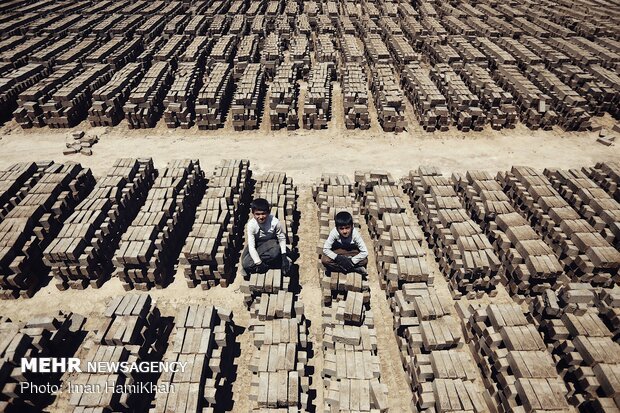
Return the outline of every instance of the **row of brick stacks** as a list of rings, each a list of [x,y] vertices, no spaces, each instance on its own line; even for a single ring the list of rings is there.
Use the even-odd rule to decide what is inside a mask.
[[[68,217],[58,235],[43,252],[44,262],[50,267],[58,289],[63,290],[68,288],[83,289],[89,285],[98,289],[109,277],[113,270],[111,259],[122,235],[128,227],[145,200],[155,175],[152,159],[133,159],[125,158],[116,160],[114,164],[96,184],[94,190],[83,199],[75,208],[74,212]]]
[[[0,395],[0,410],[9,413],[44,411],[53,401],[55,396],[35,391],[33,387],[47,384],[61,386],[61,372],[42,372],[22,371],[21,366],[21,359],[27,359],[36,362],[39,358],[54,357],[72,357],[77,349],[85,334],[83,329],[85,318],[79,314],[71,313],[64,313],[59,311],[29,318],[26,322],[13,321],[6,317],[0,318],[0,369],[3,373],[0,379],[0,387],[3,391]]]
[[[242,281],[241,290],[245,296],[244,300],[250,312],[251,319],[248,329],[252,335],[253,350],[249,367],[253,374],[249,391],[252,411],[265,411],[265,409],[288,409],[288,411],[304,411],[310,408],[309,401],[309,391],[310,381],[308,366],[311,349],[308,339],[308,323],[304,315],[304,306],[298,299],[298,289],[297,271],[294,265],[289,274],[284,275],[279,268],[269,270],[263,274],[252,274]],[[283,173],[271,172],[256,179],[254,197],[266,198],[272,206],[271,213],[279,219],[286,234],[287,244],[294,253],[296,249],[297,207],[297,190],[292,181]]]
[[[445,98],[428,75],[422,68],[419,63],[411,63],[403,68],[400,76],[401,82],[401,87],[407,97],[416,110],[416,115],[419,123],[425,131],[432,132],[436,130],[443,131],[447,131],[450,120],[450,115]]]
[[[73,407],[72,412],[79,413],[93,409],[97,411],[114,411],[123,412],[146,411],[155,392],[139,391],[140,386],[154,385],[157,381],[157,373],[134,371],[125,373],[118,371],[88,371],[87,363],[160,362],[166,349],[171,327],[170,322],[161,315],[156,303],[148,294],[126,294],[111,299],[103,313],[103,319],[95,335],[87,340],[83,347],[89,352],[81,358],[81,373],[77,373],[70,379],[73,386],[89,385],[96,390],[98,385],[101,391],[85,392],[74,392],[70,394],[69,405]],[[105,386],[114,386],[115,391],[105,391]]]
[[[233,364],[235,345],[235,327],[232,311],[208,305],[185,305],[179,311],[174,320],[175,325],[172,341],[163,357],[163,361],[169,363],[177,362],[187,363],[184,370],[175,372],[163,372],[157,382],[158,386],[175,390],[157,393],[149,411],[153,413],[164,413],[170,411],[188,412],[217,411],[228,408],[230,404],[230,382],[236,368]]]
[[[466,63],[459,74],[467,86],[477,95],[480,100],[479,105],[486,110],[488,121],[493,129],[510,128],[514,128],[518,118],[517,112],[512,94],[503,90],[492,78],[490,73],[487,69],[476,64]]]
[[[324,360],[323,376],[325,411],[387,411],[388,407],[387,387],[381,380],[376,333],[373,313],[370,307],[370,290],[367,276],[356,272],[342,273],[328,271],[318,262],[318,268],[323,296],[322,320],[323,338],[322,348]],[[317,250],[320,259],[323,244],[334,226],[334,216],[341,211],[348,211],[354,218],[354,227],[360,229],[360,202],[355,199],[354,185],[347,176],[324,174],[313,189],[313,197],[319,209],[320,238]]]
[[[500,304],[459,306],[463,330],[465,333],[476,362],[483,374],[484,391],[481,393],[492,411],[569,411],[570,407],[567,400],[569,393],[568,388],[556,371],[556,362],[549,352],[541,334],[537,331],[537,327],[529,321],[520,305],[514,303]]]
[[[28,193],[43,175],[45,170],[50,164],[46,162],[40,163],[31,162],[15,163],[4,170],[0,171],[0,224],[10,211],[21,202]]]
[[[328,122],[331,118],[332,88],[331,82],[334,75],[334,70],[333,63],[325,62],[321,62],[313,66],[309,73],[308,82],[303,108],[302,120],[304,129],[322,129],[327,128]]]
[[[346,64],[343,69],[344,73],[340,77],[343,100],[345,128],[350,129],[354,129],[358,127],[363,130],[370,128],[370,122],[368,108],[368,96],[367,79],[362,66],[358,63],[351,62]]]
[[[218,62],[205,72],[201,88],[198,94],[195,107],[196,113],[196,122],[200,130],[215,129],[223,127],[230,104],[230,98],[233,88],[232,71],[229,63]]]
[[[230,108],[233,118],[233,126],[236,131],[258,129],[261,120],[263,103],[266,92],[266,81],[264,71],[259,63],[250,63],[246,68],[238,82],[236,82],[236,89],[233,98],[231,109]]]
[[[421,167],[416,171],[410,171],[409,177],[404,180],[404,189],[409,195],[411,204],[421,223],[429,245],[434,251],[442,271],[447,279],[453,298],[458,299],[464,294],[469,298],[481,297],[486,293],[492,296],[498,294],[495,286],[499,284],[503,267],[491,244],[484,234],[482,228],[471,219],[461,202],[453,186],[458,177],[449,178],[442,175],[436,167]]]
[[[179,126],[184,129],[190,128],[194,122],[196,97],[202,81],[204,66],[202,59],[198,59],[191,62],[181,62],[174,73],[174,80],[163,101],[164,110],[163,115],[166,125],[170,128],[175,128]]]
[[[477,96],[471,92],[467,86],[459,76],[448,64],[441,63],[435,65],[431,70],[430,77],[447,98],[447,103],[453,118],[453,125],[456,125],[459,130],[466,132],[470,130],[478,131],[482,130],[486,121],[486,117],[480,106]]]
[[[599,162],[592,168],[584,168],[584,172],[611,196],[617,201],[620,202],[620,162]]]
[[[275,74],[269,90],[269,109],[271,125],[271,130],[276,130],[286,128],[289,130],[294,130],[298,128],[299,118],[297,108],[298,104],[299,88],[297,81],[299,77],[299,71],[296,65],[292,64],[283,63],[275,70]]]
[[[434,278],[428,267],[426,252],[422,245],[424,234],[418,225],[409,218],[401,190],[389,174],[378,172],[356,172],[356,189],[373,243],[380,283],[389,300],[394,319],[393,326],[407,380],[413,392],[411,408],[416,411],[457,411],[461,410],[479,412],[485,411],[486,406],[478,394],[476,367],[468,353],[461,349],[463,342],[458,321],[452,314],[452,300],[448,297],[442,297],[434,285]]]
[[[93,189],[94,181],[90,169],[86,169],[77,163],[57,164],[51,162],[37,164],[32,180],[23,187],[15,195],[19,201],[3,218],[0,224],[0,297],[5,298],[30,297],[45,280],[49,270],[43,260],[43,252],[58,233],[63,223],[71,214],[76,205]]]
[[[563,268],[553,250],[544,242],[543,237],[535,231],[524,217],[520,215],[511,203],[500,182],[488,173],[480,171],[469,171],[463,176],[459,176],[454,184],[463,204],[473,219],[481,226],[500,259],[505,270],[504,281],[514,299],[531,301],[532,297],[542,294],[550,288],[557,288],[563,277]]]
[[[115,275],[119,277],[125,290],[134,289],[147,290],[153,287],[162,288],[171,282],[174,265],[193,222],[197,205],[204,191],[204,174],[198,160],[172,160],[165,169],[159,171],[143,205],[131,225],[122,236],[119,247],[114,256],[113,262],[116,267]]]
[[[129,63],[117,72],[111,77],[110,81],[93,92],[93,103],[91,107],[88,111],[88,120],[92,126],[116,126],[124,117],[123,106],[127,100],[131,91],[141,80],[145,73],[145,64],[137,63]]]
[[[4,119],[9,116],[17,108],[17,100],[20,93],[33,85],[48,75],[51,71],[47,64],[37,63],[30,63],[6,75],[0,82],[0,108],[1,118]]]
[[[250,195],[252,191],[250,162],[246,160],[227,160],[221,162],[207,179],[207,188],[197,209],[193,227],[184,245],[180,262],[184,267],[184,273],[188,286],[193,288],[199,285],[204,289],[219,285],[225,287],[234,279],[237,263],[242,245],[244,226],[248,213]]]
[[[545,175],[531,168],[521,167],[513,167],[511,171],[500,176],[500,181],[518,212],[529,221],[532,226],[553,250],[560,260],[568,277],[574,281],[594,283],[594,285],[607,286],[617,282],[618,272],[620,265],[620,253],[585,219],[564,199]]]
[[[123,106],[123,110],[130,129],[148,128],[152,128],[162,115],[163,111],[163,99],[173,80],[173,66],[168,62],[156,60],[145,74],[142,79],[138,84],[131,92],[127,101]]]

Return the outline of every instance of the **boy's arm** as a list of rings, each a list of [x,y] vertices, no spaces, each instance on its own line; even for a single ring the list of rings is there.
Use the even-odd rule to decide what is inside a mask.
[[[250,220],[247,225],[247,232],[246,236],[248,244],[248,251],[251,257],[256,265],[260,264],[262,262],[258,253],[256,249],[255,239],[256,229],[258,225],[255,220]]]
[[[359,250],[358,254],[351,258],[353,264],[357,264],[368,256],[368,251],[359,231],[354,228],[352,240]]]
[[[330,231],[329,235],[324,244],[323,249],[323,254],[335,261],[337,255],[332,249],[333,244],[336,239],[336,235],[334,230],[333,230],[331,231]]]
[[[276,224],[275,231],[276,237],[278,241],[282,255],[286,255],[286,235],[285,235],[280,221],[279,220]]]

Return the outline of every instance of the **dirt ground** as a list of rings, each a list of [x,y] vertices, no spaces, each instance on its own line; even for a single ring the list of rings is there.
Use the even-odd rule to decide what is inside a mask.
[[[507,170],[513,165],[526,165],[538,168],[551,167],[565,168],[587,166],[603,160],[620,161],[618,143],[608,147],[595,143],[599,132],[578,133],[532,131],[520,124],[512,130],[461,133],[454,128],[448,132],[427,134],[416,124],[412,109],[408,106],[409,129],[401,134],[383,133],[379,128],[375,111],[371,108],[372,129],[365,131],[349,131],[345,129],[342,113],[334,113],[328,129],[321,131],[270,131],[267,120],[257,132],[234,132],[230,124],[218,131],[167,129],[162,121],[153,130],[129,130],[125,122],[114,128],[92,128],[85,122],[75,128],[101,137],[90,157],[80,155],[62,156],[69,130],[36,129],[23,130],[11,120],[0,129],[0,170],[17,161],[53,159],[58,162],[77,161],[92,169],[98,177],[119,157],[153,157],[157,167],[163,167],[170,159],[199,158],[204,170],[209,171],[224,158],[249,158],[255,175],[270,170],[287,172],[299,186],[301,219],[299,233],[301,300],[305,305],[306,315],[311,322],[309,336],[314,348],[312,387],[318,395],[314,403],[321,410],[323,403],[321,336],[321,294],[316,262],[316,242],[319,232],[315,206],[310,193],[310,186],[324,172],[348,174],[352,179],[355,170],[380,169],[390,171],[396,179],[420,165],[435,165],[445,172],[481,169],[492,171]],[[96,328],[107,301],[113,296],[124,293],[119,281],[113,278],[98,289],[58,291],[51,282],[30,300],[0,301],[0,314],[24,321],[38,313],[60,309],[80,313],[89,317],[87,328]],[[375,317],[383,382],[387,384],[391,411],[406,411],[410,410],[411,394],[400,359],[398,346],[392,330],[392,316],[389,303],[379,285],[378,276],[371,256],[370,272],[371,304]],[[207,291],[187,288],[180,268],[172,285],[151,291],[164,315],[175,315],[180,306],[189,303],[208,303],[232,309],[236,324],[246,328],[250,318],[239,289],[240,277],[228,288],[215,288]],[[249,391],[251,372],[247,369],[254,347],[248,330],[238,337],[241,349],[236,380],[233,385],[234,411],[248,411],[250,407]],[[438,289],[450,300],[445,281],[432,257],[432,253],[426,246]],[[67,399],[60,397],[50,411],[61,412],[68,411]],[[610,133],[615,120],[607,117],[593,119]],[[341,107],[342,96],[337,85],[334,89],[334,107]],[[505,289],[494,300],[510,300]],[[364,225],[362,232],[369,244],[368,231]]]

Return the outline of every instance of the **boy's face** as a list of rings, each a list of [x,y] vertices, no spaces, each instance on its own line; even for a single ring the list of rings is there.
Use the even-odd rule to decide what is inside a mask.
[[[269,212],[265,211],[256,210],[252,212],[253,216],[259,224],[261,224],[265,222],[267,218]]]
[[[349,237],[352,231],[352,226],[350,225],[347,225],[343,226],[338,226],[337,229],[340,235],[340,236],[345,238]]]

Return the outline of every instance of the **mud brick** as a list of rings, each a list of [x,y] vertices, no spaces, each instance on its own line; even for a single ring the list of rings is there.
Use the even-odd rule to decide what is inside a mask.
[[[379,121],[384,131],[388,131],[399,132],[403,131],[407,124],[404,115],[404,107],[403,94],[401,89],[397,83],[391,65],[387,64],[377,64],[372,66],[371,75],[372,73],[371,91],[375,99],[375,106],[377,109]]]
[[[180,126],[184,129],[191,127],[193,123],[193,117],[195,104],[198,91],[199,82],[202,77],[202,61],[199,59],[189,63],[180,63],[174,75],[174,80],[163,102],[165,109],[163,114],[166,125],[170,128]]]
[[[309,74],[308,87],[303,107],[302,121],[304,129],[320,129],[327,128],[327,123],[331,117],[331,99],[332,89],[331,82],[334,68],[332,63],[327,62],[323,62],[314,66]]]
[[[154,63],[151,67],[144,75],[141,81],[132,90],[127,102],[123,105],[123,109],[130,128],[152,128],[163,112],[163,99],[172,82],[173,76],[172,71],[172,67],[168,62],[159,61]]]

